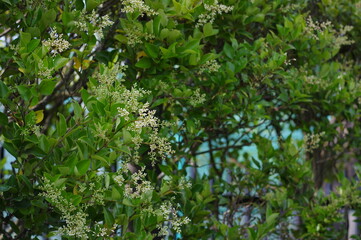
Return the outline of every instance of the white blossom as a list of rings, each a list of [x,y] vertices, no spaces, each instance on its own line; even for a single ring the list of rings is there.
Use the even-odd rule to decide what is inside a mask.
[[[129,13],[139,12],[143,16],[144,12],[145,13],[149,16],[155,15],[159,14],[156,12],[147,5],[145,4],[143,0],[123,0],[122,2],[124,6],[125,7],[121,10],[124,12]]]
[[[200,66],[200,68],[198,72],[200,74],[206,71],[210,73],[215,72],[217,72],[219,70],[220,66],[216,60],[210,60]]]
[[[233,6],[228,6],[221,4],[218,3],[218,0],[214,0],[213,4],[204,4],[204,7],[206,11],[207,12],[200,15],[199,16],[198,23],[197,21],[196,27],[202,26],[206,24],[207,23],[213,23],[215,19],[217,14],[227,13],[233,10]]]
[[[195,107],[202,104],[206,101],[206,94],[202,94],[200,93],[200,89],[196,89],[196,90],[191,97],[189,101],[190,104]]]
[[[83,10],[80,15],[78,19],[78,21],[75,21],[75,25],[77,26],[80,31],[88,32],[90,30],[89,29],[88,25],[91,24],[94,29],[94,32],[96,36],[100,38],[100,39],[104,37],[103,34],[103,29],[107,27],[112,25],[114,22],[110,20],[109,16],[107,15],[100,17],[94,9],[91,14],[86,14],[86,10]]]
[[[50,34],[50,38],[48,40],[44,40],[43,43],[44,46],[50,47],[52,52],[53,52],[53,55],[55,55],[64,51],[69,48],[71,47],[70,43],[66,40],[62,38],[63,36],[63,34],[59,34],[54,30],[52,30]]]

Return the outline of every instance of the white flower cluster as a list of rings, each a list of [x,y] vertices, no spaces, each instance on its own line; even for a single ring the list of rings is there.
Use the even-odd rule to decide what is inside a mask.
[[[124,186],[125,187],[124,196],[131,199],[137,198],[141,198],[143,194],[144,194],[155,189],[154,188],[151,184],[151,182],[146,180],[145,166],[142,169],[136,172],[131,174],[130,178],[128,181],[124,179],[123,174],[129,171],[126,170],[118,171],[117,175],[113,176],[114,181],[120,186]]]
[[[336,48],[338,48],[343,45],[350,45],[354,43],[354,41],[353,40],[349,40],[347,36],[346,37],[346,33],[351,31],[353,28],[353,26],[350,26],[346,25],[341,28],[339,32],[336,32],[337,37],[335,39],[334,43],[336,46]]]
[[[118,107],[118,116],[129,122],[126,128],[128,131],[132,133],[132,142],[134,143],[133,150],[133,155],[128,160],[137,163],[139,159],[138,151],[142,143],[149,144],[150,148],[149,157],[154,165],[158,157],[162,158],[174,153],[168,140],[168,139],[158,136],[159,127],[167,125],[163,123],[155,116],[156,110],[150,110],[149,102],[143,103],[138,100],[142,98],[150,92],[133,86],[130,90],[121,85],[122,80],[117,78],[118,75],[125,76],[122,72],[125,68],[123,67],[114,66],[115,72],[111,69],[105,69],[103,74],[95,74],[95,76],[101,84],[94,89],[96,95],[101,98],[111,98],[111,101],[122,105],[122,107]],[[149,132],[149,142],[147,142],[140,136],[144,128]],[[107,138],[107,133],[100,127],[96,134],[103,139]],[[114,73],[118,70],[118,74]]]
[[[307,34],[308,32],[312,38],[316,40],[319,40],[318,34],[316,33],[321,32],[322,32],[326,30],[331,27],[332,27],[332,25],[330,21],[319,23],[318,21],[314,22],[311,16],[309,16],[306,21],[307,26],[305,30],[306,30]]]
[[[307,26],[306,26],[305,30],[311,37],[312,38],[316,40],[319,40],[319,33],[322,33],[327,30],[329,32],[335,35],[334,44],[335,45],[337,49],[338,48],[342,45],[349,45],[353,43],[355,41],[347,39],[346,33],[352,30],[354,28],[351,26],[343,26],[340,30],[339,32],[335,30],[331,22],[329,21],[320,23],[317,21],[314,22],[311,16],[309,16],[306,21]]]
[[[113,121],[126,120],[126,125],[123,130],[123,138],[129,140],[124,143],[121,139],[116,142],[123,146],[125,145],[130,148],[131,154],[124,154],[120,152],[122,161],[120,169],[113,176],[114,183],[124,189],[124,197],[131,199],[138,199],[148,195],[155,190],[151,182],[147,180],[147,175],[144,167],[135,172],[131,170],[136,163],[140,160],[139,149],[142,144],[149,146],[148,156],[154,165],[158,159],[168,156],[174,153],[168,139],[159,135],[159,128],[168,125],[162,122],[155,116],[156,112],[150,109],[150,104],[146,102],[144,103],[139,100],[149,93],[149,92],[134,86],[129,90],[122,83],[121,76],[125,75],[121,72],[125,69],[114,66],[115,70],[104,68],[101,73],[94,75],[100,84],[92,89],[99,99],[110,101],[121,106],[117,107],[118,112]],[[159,209],[154,210],[152,206],[141,210],[141,214],[153,214],[162,217],[167,223],[171,225],[174,231],[180,232],[183,225],[189,223],[189,218],[185,217],[179,217],[174,207],[169,203],[163,203]],[[183,177],[179,182],[179,188],[183,189],[187,187],[191,187],[191,184]],[[168,226],[160,226],[159,227],[161,235],[168,235]],[[198,88],[194,101],[202,102],[201,95]],[[103,132],[103,137],[109,136]]]
[[[51,74],[54,70],[54,68],[50,68],[50,69],[46,67],[45,68],[44,62],[40,60],[38,65],[39,69],[38,74],[44,78],[49,79],[52,77]]]
[[[40,193],[40,196],[44,196],[46,198],[55,206],[62,212],[72,211],[76,210],[75,206],[74,206],[65,199],[61,194],[62,191],[65,191],[65,186],[59,187],[55,187],[55,185],[50,182],[51,181],[46,178],[44,178],[44,183],[42,187],[40,188],[45,192]]]
[[[139,116],[135,123],[135,128],[140,130],[145,127],[148,127],[157,128],[159,124],[159,119],[154,116],[156,112],[155,110],[149,110],[149,103],[147,102],[138,110]]]
[[[104,226],[103,222],[96,222],[94,227],[95,231],[95,232],[99,232],[95,235],[98,237],[102,237],[103,240],[105,236],[106,237],[109,237],[110,234],[114,233],[115,229],[117,228],[117,224],[114,224],[112,228],[104,227],[102,226]]]
[[[144,13],[150,16],[159,14],[145,4],[143,0],[123,0],[124,7],[122,11],[128,13],[132,13],[137,12],[141,13],[142,17],[144,14]]]
[[[86,223],[87,214],[80,210],[76,213],[72,212],[66,212],[62,213],[62,218],[66,221],[66,225],[62,227],[59,228],[58,231],[60,235],[66,235],[75,237],[83,239],[87,239],[88,238],[88,234],[90,231],[89,225],[88,227]]]
[[[119,64],[115,64],[112,68],[106,68],[104,73],[102,74],[97,73],[96,76],[97,79],[102,83],[106,85],[111,85],[118,81],[123,82],[121,81],[125,81],[122,78],[126,75],[124,71],[126,70],[128,66],[126,65]]]
[[[51,48],[51,50],[53,54],[53,56],[64,51],[69,48],[71,47],[70,43],[66,40],[62,38],[63,36],[63,34],[58,34],[55,30],[51,30],[50,35],[50,39],[46,40],[43,40],[43,45]]]
[[[75,21],[75,25],[82,31],[87,32],[89,31],[89,26],[88,28],[89,23],[95,30],[94,31],[95,35],[99,37],[100,39],[104,37],[103,34],[103,29],[107,27],[112,25],[114,22],[110,20],[108,15],[105,15],[101,17],[97,14],[95,10],[93,10],[91,14],[86,14],[86,10],[83,10],[80,15],[79,17],[79,21]]]
[[[105,189],[101,188],[96,188],[94,181],[88,185],[82,184],[79,187],[79,192],[83,192],[88,189],[88,190],[92,191],[92,195],[89,201],[86,203],[76,206],[69,200],[62,195],[62,192],[66,191],[66,186],[58,187],[48,179],[44,178],[44,182],[42,187],[39,188],[43,191],[39,195],[46,198],[55,208],[59,210],[61,214],[61,218],[65,221],[66,224],[58,229],[59,234],[64,235],[71,236],[82,239],[88,239],[89,235],[93,235],[96,233],[91,230],[87,223],[87,215],[85,211],[88,207],[97,204],[104,205],[104,193]]]
[[[205,63],[201,65],[199,70],[198,73],[201,74],[206,71],[210,73],[215,72],[217,72],[221,66],[220,66],[216,60],[210,60]]]
[[[195,107],[202,104],[206,101],[206,94],[202,94],[200,93],[200,89],[196,89],[196,90],[190,98],[189,102],[191,105]]]
[[[206,11],[206,13],[200,14],[199,17],[196,27],[199,27],[204,25],[207,23],[213,23],[215,19],[217,14],[227,13],[233,10],[233,6],[228,6],[221,4],[218,3],[218,0],[214,0],[213,4],[204,4],[204,7]]]
[[[165,220],[166,221],[171,223],[172,227],[173,230],[178,233],[181,233],[181,227],[186,224],[190,223],[190,219],[187,217],[182,218],[177,215],[177,210],[172,206],[171,202],[168,201],[161,204],[160,208],[156,213],[157,215],[161,215]],[[163,236],[168,234],[168,227],[167,225],[161,226],[163,225],[158,225],[159,232],[158,234],[159,236]]]
[[[132,113],[136,113],[143,107],[143,103],[139,102],[139,99],[144,97],[145,95],[149,94],[149,91],[147,91],[141,88],[137,88],[136,84],[129,90],[124,87],[118,89],[121,91],[117,92],[121,94],[113,94],[113,97],[116,102],[124,104],[128,112]]]
[[[24,136],[25,136],[29,135],[33,133],[38,137],[42,136],[41,135],[42,126],[38,125],[36,125],[36,115],[33,115],[34,117],[27,120],[25,126],[23,126],[22,125],[20,134]]]
[[[305,82],[312,85],[319,85],[321,87],[325,86],[324,85],[324,83],[321,78],[318,77],[314,75],[310,75],[305,77]]]
[[[73,236],[81,238],[87,238],[87,234],[89,231],[89,229],[86,225],[86,214],[80,209],[74,206],[74,204],[67,200],[61,193],[66,190],[65,186],[58,188],[46,178],[44,178],[44,184],[41,188],[44,192],[40,193],[40,196],[43,196],[48,199],[48,201],[60,211],[62,215],[62,219],[66,220],[66,225],[58,229],[60,234],[64,234],[69,236]]]
[[[124,30],[127,36],[127,44],[132,47],[143,42],[142,39],[148,40],[153,39],[156,37],[152,34],[143,32],[138,26],[133,25],[129,27],[125,27]]]
[[[168,176],[166,177],[170,179],[164,180],[168,183],[166,184],[172,184],[172,182],[176,183],[178,186],[178,187],[180,190],[189,189],[192,187],[192,183],[186,179],[186,177],[182,176],[179,180],[177,184],[175,179],[171,176]]]
[[[86,207],[96,205],[104,205],[104,198],[105,188],[101,187],[96,187],[95,183],[94,182],[90,182],[89,185],[88,190],[92,192],[92,194],[91,198],[85,205]],[[99,175],[96,182],[99,182],[101,177]]]
[[[297,59],[296,58],[288,59],[286,58],[284,62],[285,65],[287,66],[291,65],[292,60],[293,61],[296,61]],[[286,52],[284,54],[287,58],[287,52]]]
[[[190,189],[192,187],[192,183],[189,181],[184,177],[182,177],[179,182],[178,187],[179,185],[179,189],[183,190],[184,189]]]
[[[163,158],[166,156],[174,154],[175,152],[171,147],[167,138],[160,137],[158,136],[156,131],[154,131],[150,136],[150,151],[149,155],[153,165],[154,165],[157,159],[157,156]]]
[[[325,132],[320,132],[322,133],[312,134],[306,134],[304,137],[304,147],[306,152],[309,152],[319,147],[321,140],[322,136],[326,135],[325,134]]]

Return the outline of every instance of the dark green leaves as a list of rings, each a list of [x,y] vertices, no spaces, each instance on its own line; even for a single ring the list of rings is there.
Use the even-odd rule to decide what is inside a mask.
[[[9,92],[8,88],[0,79],[0,98],[4,98],[6,97],[8,92]]]
[[[145,51],[147,54],[149,56],[153,58],[158,58],[158,54],[159,50],[158,46],[152,44],[146,43],[145,44]]]
[[[151,60],[149,58],[145,57],[141,58],[135,65],[136,67],[146,69],[151,67]]]
[[[40,93],[44,95],[48,95],[52,94],[53,91],[55,87],[56,83],[55,81],[51,80],[43,80],[40,84],[39,88]]]

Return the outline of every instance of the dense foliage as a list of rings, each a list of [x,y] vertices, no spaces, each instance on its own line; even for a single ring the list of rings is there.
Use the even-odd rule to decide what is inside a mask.
[[[356,217],[361,216],[360,184],[357,180],[360,139],[360,107],[361,102],[360,61],[361,2],[357,0],[231,0],[227,1],[207,0],[106,0],[0,0],[0,128],[2,151],[0,190],[0,239],[39,239],[57,235],[65,239],[251,239],[345,239],[348,234],[348,217],[352,209]]]

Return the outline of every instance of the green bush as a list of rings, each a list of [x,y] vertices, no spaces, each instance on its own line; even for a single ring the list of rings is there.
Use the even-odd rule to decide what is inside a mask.
[[[121,0],[70,0],[0,0],[0,130],[2,145],[0,192],[0,239],[37,239],[59,235],[64,239],[260,239],[344,239],[348,233],[348,213],[354,209],[356,218],[361,215],[360,184],[357,180],[360,138],[360,55],[361,4],[355,0],[290,1],[286,0],[232,0],[228,1],[206,0]],[[337,182],[337,186],[329,190],[326,186]]]

